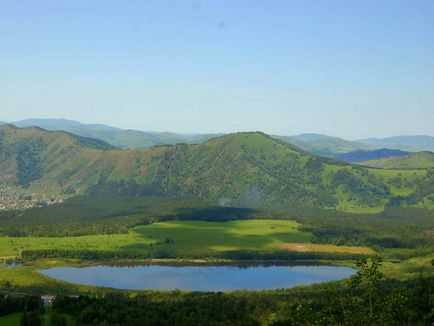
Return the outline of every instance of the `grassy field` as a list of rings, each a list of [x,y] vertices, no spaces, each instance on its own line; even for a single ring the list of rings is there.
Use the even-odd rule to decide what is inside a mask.
[[[311,243],[312,233],[299,230],[300,225],[294,221],[282,220],[238,220],[225,222],[185,221],[172,221],[155,223],[150,225],[136,227],[127,234],[94,235],[73,237],[0,237],[0,257],[7,257],[19,256],[22,250],[56,249],[71,250],[103,250],[118,251],[136,249],[148,250],[153,247],[170,250],[175,249],[181,251],[197,249],[213,251],[240,250],[273,250],[284,249],[292,251],[301,251],[291,247],[291,243]],[[310,246],[306,245],[303,251],[365,253],[370,252],[368,248],[358,247],[345,247],[329,245],[320,245]]]
[[[15,313],[13,314],[12,314],[0,317],[0,326],[20,326],[21,324],[21,313]]]
[[[346,246],[338,246],[326,244],[299,243],[293,242],[288,243],[281,243],[277,245],[278,248],[290,251],[305,252],[311,251],[316,252],[335,252],[344,253],[359,254],[363,254],[370,255],[376,252],[370,248],[366,247]]]
[[[352,248],[352,253],[362,253],[373,252],[368,248],[352,247],[341,247],[330,245],[316,245],[310,244],[312,237],[311,233],[298,230],[300,225],[293,221],[279,220],[239,220],[221,223],[217,222],[189,221],[172,221],[152,224],[152,225],[136,228],[135,231],[152,240],[156,240],[165,244],[166,238],[170,243],[166,246],[175,246],[180,249],[185,249],[204,248],[210,250],[224,251],[225,250],[266,250],[283,249],[291,251],[300,251],[294,246],[290,245],[304,243],[304,251],[333,252],[350,252],[347,248]]]
[[[434,167],[434,153],[430,152],[419,152],[408,156],[394,157],[385,158],[376,160],[372,160],[360,163],[361,165],[371,167],[383,168],[390,169],[423,169],[430,168]]]
[[[248,249],[252,250],[267,249],[275,249],[277,244],[285,242],[310,242],[312,235],[307,232],[299,231],[297,222],[281,220],[237,220],[239,221],[222,222],[186,221],[173,221],[157,223],[147,226],[138,227],[134,230],[143,236],[143,237],[165,243],[165,239],[173,240],[173,244],[168,244],[182,249],[195,248],[205,248],[211,250],[233,250]]]

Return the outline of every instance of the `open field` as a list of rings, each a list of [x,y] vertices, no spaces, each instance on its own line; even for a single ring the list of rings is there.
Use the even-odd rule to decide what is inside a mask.
[[[21,325],[21,313],[15,313],[13,314],[12,314],[0,317],[0,326],[17,326]]]
[[[168,239],[174,243],[168,244],[181,249],[196,248],[203,248],[211,250],[240,250],[244,249],[251,250],[275,249],[277,244],[285,242],[310,242],[312,237],[311,233],[300,231],[298,223],[292,221],[278,220],[237,220],[239,221],[219,222],[189,221],[173,221],[157,223],[136,228],[135,231],[144,237],[149,239],[156,240],[161,243]]]
[[[324,244],[300,243],[292,242],[290,243],[281,243],[276,246],[278,248],[290,251],[305,252],[311,251],[316,252],[337,252],[341,253],[362,254],[371,255],[376,252],[370,248],[366,247],[348,246],[340,246]]]
[[[114,234],[71,237],[0,237],[0,257],[20,256],[22,250],[44,250],[48,249],[67,250],[81,250],[110,251],[137,250],[149,251],[155,248],[162,250],[176,250],[180,252],[192,250],[222,251],[235,250],[276,250],[283,249],[293,251],[300,251],[295,247],[291,247],[291,243],[311,243],[312,233],[299,230],[300,224],[293,221],[283,220],[238,220],[225,222],[185,221],[176,221],[160,222],[134,228],[127,234]],[[364,247],[341,247],[330,245],[311,245],[306,245],[302,251],[329,252],[371,253],[371,249]]]

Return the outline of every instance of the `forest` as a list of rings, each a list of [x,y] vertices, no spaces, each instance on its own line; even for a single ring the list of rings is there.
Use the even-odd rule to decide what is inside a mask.
[[[222,222],[243,219],[265,219],[294,220],[302,225],[301,229],[313,233],[312,242],[319,244],[362,246],[371,247],[389,258],[406,258],[434,252],[434,239],[428,231],[434,228],[434,212],[417,208],[391,207],[377,214],[356,213],[345,213],[333,210],[294,207],[289,210],[266,210],[255,208],[244,208],[213,206],[210,202],[154,197],[111,196],[80,196],[67,200],[63,204],[30,209],[23,212],[0,212],[0,232],[3,236],[22,237],[30,236],[37,237],[55,237],[127,233],[135,226],[170,220],[197,220]],[[177,254],[175,250],[168,251],[154,246],[153,248],[146,247],[128,251],[108,253],[65,250],[45,250],[23,251],[25,257],[75,257],[111,257],[115,256],[140,258],[159,257],[172,257]],[[275,255],[275,259],[284,257],[288,259],[301,256],[314,257],[314,253],[281,253],[241,252],[227,252],[224,257],[237,257],[241,259],[253,259]],[[208,257],[223,257],[218,254],[198,249],[185,255],[196,258],[201,255]],[[343,256],[339,253],[336,257]]]

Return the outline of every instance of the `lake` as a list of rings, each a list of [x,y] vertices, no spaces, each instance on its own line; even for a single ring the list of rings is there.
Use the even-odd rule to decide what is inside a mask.
[[[57,267],[38,271],[47,276],[57,279],[78,284],[129,290],[172,290],[177,289],[191,291],[222,291],[245,290],[257,290],[287,288],[303,285],[344,279],[354,274],[355,270],[349,267],[329,266],[297,266],[263,265],[246,266],[224,265],[211,266],[207,265],[184,266],[172,265],[147,265],[143,266],[100,266],[78,267]]]

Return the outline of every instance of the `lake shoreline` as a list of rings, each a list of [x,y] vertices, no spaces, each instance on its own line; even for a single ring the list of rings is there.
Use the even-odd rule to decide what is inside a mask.
[[[120,290],[145,291],[167,291],[180,290],[190,292],[221,292],[245,290],[250,291],[285,289],[301,286],[306,286],[319,283],[344,280],[356,273],[355,268],[343,266],[315,265],[296,264],[298,265],[279,264],[219,264],[203,265],[197,264],[193,265],[165,264],[118,265],[104,265],[51,267],[46,269],[38,269],[37,272],[47,277],[77,285],[94,286],[100,288],[112,288]]]
[[[276,259],[270,260],[241,260],[219,259],[185,259],[181,258],[177,259],[168,258],[166,259],[109,259],[93,260],[71,259],[48,259],[26,260],[21,260],[20,262],[24,266],[35,266],[42,262],[42,266],[57,267],[71,266],[72,267],[82,267],[99,265],[112,266],[139,266],[156,265],[189,266],[214,266],[230,265],[249,266],[268,265],[291,266],[305,265],[312,266],[354,266],[354,261],[346,260],[280,260]]]

